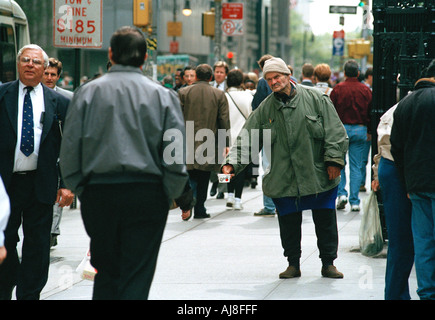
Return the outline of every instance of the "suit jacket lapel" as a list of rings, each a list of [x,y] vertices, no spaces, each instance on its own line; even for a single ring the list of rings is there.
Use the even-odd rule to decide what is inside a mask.
[[[12,127],[16,136],[17,136],[17,132],[18,112],[18,90],[19,84],[18,80],[14,82],[16,83],[11,84],[4,94],[4,98],[5,108],[9,117]]]
[[[55,97],[51,93],[48,88],[43,85],[42,84],[44,96],[45,112],[43,125],[43,129],[41,139],[41,145],[51,128],[56,116],[56,101]]]

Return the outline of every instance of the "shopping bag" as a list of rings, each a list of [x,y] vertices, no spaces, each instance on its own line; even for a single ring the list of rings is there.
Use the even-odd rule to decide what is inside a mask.
[[[360,250],[363,255],[368,256],[373,256],[381,252],[383,248],[383,240],[381,223],[378,204],[376,194],[373,190],[367,198],[363,200],[363,215],[360,226],[359,234],[359,238]]]
[[[80,273],[82,279],[87,280],[94,281],[95,275],[97,274],[97,270],[91,265],[90,259],[91,255],[90,254],[90,250],[88,250],[85,256],[79,265],[76,270],[76,272]]]

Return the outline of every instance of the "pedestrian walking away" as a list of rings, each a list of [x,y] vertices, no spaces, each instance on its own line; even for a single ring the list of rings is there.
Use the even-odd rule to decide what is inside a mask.
[[[391,153],[398,169],[400,178],[404,183],[412,205],[412,232],[414,241],[415,265],[418,287],[417,293],[422,300],[435,300],[435,181],[435,108],[435,60],[433,60],[427,68],[422,72],[422,76],[416,83],[413,91],[400,101],[394,113],[394,119],[391,134]]]
[[[314,72],[315,86],[317,88],[329,96],[332,90],[332,89],[329,85],[329,80],[331,76],[331,72],[330,68],[328,64],[322,63],[323,64],[319,64],[314,68]]]
[[[341,173],[341,179],[338,191],[337,209],[344,209],[349,200],[352,211],[360,211],[360,202],[359,193],[362,177],[361,173],[367,143],[371,139],[370,114],[372,103],[372,92],[367,86],[358,80],[359,72],[359,68],[356,60],[348,60],[344,65],[344,74],[346,78],[344,82],[338,83],[330,93],[330,97],[345,128],[349,139],[349,149],[348,153],[349,163],[349,194],[346,189],[346,166]]]
[[[388,236],[388,244],[387,261],[385,277],[385,300],[410,300],[410,295],[408,281],[414,262],[414,254],[413,239],[411,225],[411,218],[412,208],[411,203],[407,195],[404,184],[400,178],[391,153],[390,133],[393,122],[393,114],[398,105],[396,104],[381,116],[377,130],[378,138],[378,152],[374,157],[372,190],[376,192],[381,192]]]
[[[146,39],[139,29],[132,27],[122,27],[112,35],[108,53],[112,66],[106,74],[81,86],[75,93],[68,112],[60,158],[61,171],[67,186],[78,195],[81,202],[81,212],[85,228],[90,238],[91,263],[97,270],[93,290],[93,300],[147,299],[152,281],[170,204],[183,193],[188,178],[185,161],[167,161],[163,155],[173,139],[163,137],[169,128],[184,137],[185,128],[178,97],[175,91],[145,77],[140,69],[147,57]]]
[[[309,63],[305,63],[302,67],[301,84],[304,85],[311,87],[313,87],[315,86],[314,81],[315,77],[314,76],[314,69],[313,65]]]
[[[316,88],[292,83],[290,76],[290,70],[281,58],[271,58],[265,62],[263,73],[273,93],[266,98],[247,120],[243,128],[249,132],[260,130],[258,145],[266,149],[270,165],[263,179],[263,190],[266,195],[272,198],[277,208],[281,241],[288,264],[288,268],[278,276],[282,278],[293,278],[301,276],[300,264],[301,252],[301,227],[303,210],[312,210],[315,227],[318,247],[322,264],[321,272],[322,276],[332,278],[343,278],[343,274],[332,264],[337,257],[338,243],[338,235],[335,205],[335,200],[340,179],[340,171],[344,164],[344,157],[348,144],[346,132],[329,98]],[[238,175],[246,165],[241,160],[254,157],[249,154],[253,143],[251,138],[247,145],[243,145],[245,140],[238,137],[222,167],[222,173]],[[264,137],[270,137],[269,141]]]

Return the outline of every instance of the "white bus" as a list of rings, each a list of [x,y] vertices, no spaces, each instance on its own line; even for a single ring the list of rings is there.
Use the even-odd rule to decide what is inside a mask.
[[[19,49],[25,45],[30,43],[29,29],[26,15],[19,5],[14,0],[0,0],[0,83],[12,81],[17,79],[16,56]]]

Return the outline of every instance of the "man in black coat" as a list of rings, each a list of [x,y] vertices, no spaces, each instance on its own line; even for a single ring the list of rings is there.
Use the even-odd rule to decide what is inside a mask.
[[[0,89],[0,170],[11,204],[11,212],[5,232],[5,244],[8,254],[0,269],[0,299],[11,299],[12,291],[15,286],[17,299],[39,299],[40,294],[47,281],[50,258],[50,233],[53,215],[52,209],[55,201],[60,199],[59,206],[67,206],[71,204],[73,197],[68,190],[58,187],[59,172],[57,166],[62,135],[62,128],[69,100],[61,95],[41,84],[44,69],[48,64],[48,56],[38,45],[27,45],[18,52],[17,65],[19,80],[3,84]],[[17,252],[18,233],[21,223],[23,227],[23,248],[20,262]]]
[[[417,293],[421,299],[435,299],[435,177],[435,61],[434,59],[427,69],[423,71],[422,78],[418,80],[412,92],[400,101],[394,113],[394,120],[391,133],[391,153],[402,179],[405,183],[407,192],[412,204],[412,231],[414,240],[415,264],[418,286]]]

